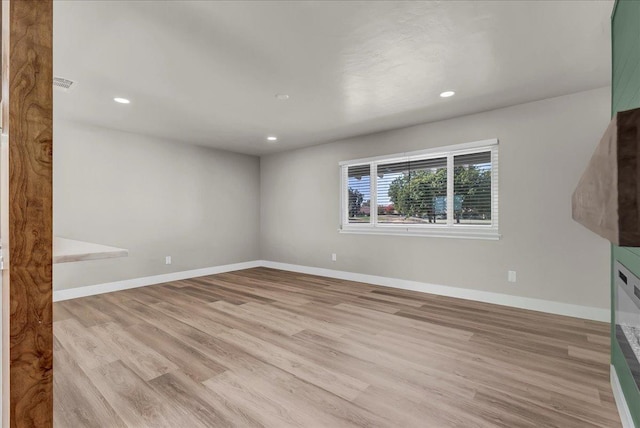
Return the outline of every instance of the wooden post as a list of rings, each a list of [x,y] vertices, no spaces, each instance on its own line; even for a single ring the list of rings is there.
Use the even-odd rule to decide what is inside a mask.
[[[2,275],[3,404],[3,427],[32,427],[45,428],[53,426],[53,395],[52,370],[53,366],[52,297],[52,120],[53,96],[52,92],[53,64],[52,46],[53,0],[2,0],[2,131],[0,197],[1,214],[0,223],[4,268]]]

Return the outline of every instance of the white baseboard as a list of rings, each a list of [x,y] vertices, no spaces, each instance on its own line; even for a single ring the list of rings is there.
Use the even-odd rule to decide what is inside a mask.
[[[544,300],[540,299],[516,296],[479,290],[468,289],[393,278],[328,269],[261,260],[245,262],[219,266],[132,279],[63,290],[54,291],[53,301],[59,301],[156,284],[214,274],[258,267],[265,267],[366,283],[388,287],[415,291],[520,308],[555,314],[605,322],[610,322],[610,313],[608,309],[596,308]]]
[[[400,279],[335,270],[276,262],[266,261],[261,261],[261,266],[290,271],[339,279],[361,282],[388,287],[416,291],[489,303],[579,318],[605,322],[610,322],[611,317],[609,309],[596,308],[571,304],[485,291],[454,287]]]
[[[625,398],[623,394],[619,380],[614,366],[611,364],[610,371],[610,376],[612,389],[614,397],[621,420],[623,428],[635,428],[633,420]]]
[[[60,301],[99,294],[163,283],[173,281],[186,279],[258,267],[262,266],[261,261],[251,261],[218,266],[170,273],[119,281],[54,291],[53,296],[53,301]]]

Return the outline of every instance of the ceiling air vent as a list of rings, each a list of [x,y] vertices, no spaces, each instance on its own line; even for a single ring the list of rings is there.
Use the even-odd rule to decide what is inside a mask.
[[[54,77],[53,80],[53,86],[58,89],[64,92],[68,92],[77,84],[74,81],[60,77]]]

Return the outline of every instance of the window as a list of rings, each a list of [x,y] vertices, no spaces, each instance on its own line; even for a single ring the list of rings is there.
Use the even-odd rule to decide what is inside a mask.
[[[347,211],[349,223],[361,223],[370,224],[370,209],[371,199],[370,194],[371,184],[370,165],[356,165],[347,168],[348,172],[348,200]]]
[[[381,157],[342,162],[341,215],[341,233],[397,234],[498,239],[498,140],[488,140],[479,142]]]

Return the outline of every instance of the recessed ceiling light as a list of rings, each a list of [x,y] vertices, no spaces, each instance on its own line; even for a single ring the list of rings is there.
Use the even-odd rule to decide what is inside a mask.
[[[268,136],[267,139],[269,141],[277,141],[277,137],[275,136]]]
[[[118,103],[124,104],[128,104],[131,102],[128,99],[119,97],[115,97],[113,100]]]
[[[283,100],[281,101],[287,100],[291,97],[287,94],[276,94],[275,97],[279,100]]]
[[[454,91],[445,91],[440,94],[440,97],[445,98],[450,97],[456,94],[455,93]]]

